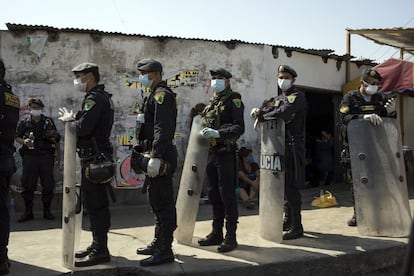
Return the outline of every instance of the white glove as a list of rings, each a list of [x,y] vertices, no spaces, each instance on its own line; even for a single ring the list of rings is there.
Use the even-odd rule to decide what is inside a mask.
[[[158,158],[150,158],[150,159],[147,166],[147,175],[152,178],[157,176],[158,175],[160,170],[161,160]]]
[[[60,116],[58,119],[63,122],[67,122],[75,120],[74,115],[72,110],[68,111],[65,106],[64,108],[59,108],[59,112],[58,112]]]
[[[374,125],[380,125],[382,122],[382,118],[376,114],[368,114],[363,116],[363,119],[369,121]]]
[[[220,138],[220,134],[219,131],[215,130],[211,128],[206,128],[208,127],[201,129],[201,135],[205,138]]]
[[[388,100],[384,106],[386,109],[388,113],[389,114],[396,111],[396,102],[395,98],[392,98],[388,99]]]
[[[252,109],[250,113],[251,118],[256,119],[260,113],[260,109],[256,107],[252,108]]]

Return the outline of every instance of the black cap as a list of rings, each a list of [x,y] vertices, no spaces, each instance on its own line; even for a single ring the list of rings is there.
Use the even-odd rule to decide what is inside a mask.
[[[298,74],[297,75],[295,70],[296,69],[294,69],[288,65],[281,65],[277,68],[277,72],[280,73],[288,73],[294,78],[295,78],[299,75]]]
[[[291,67],[287,65],[280,65],[278,68],[278,73],[288,73],[294,78],[298,77],[297,76],[297,74],[295,70]]]
[[[161,63],[151,58],[147,58],[139,61],[137,66],[137,70],[141,71],[154,72],[162,72],[162,67]]]
[[[29,101],[29,106],[32,104],[37,104],[41,106],[42,107],[44,107],[44,105],[42,101],[38,98],[31,98]]]
[[[98,65],[93,63],[88,62],[84,62],[76,66],[72,69],[72,72],[76,73],[80,72],[89,71],[98,70]]]
[[[382,80],[382,76],[375,70],[372,68],[367,68],[365,69],[364,69],[361,75],[362,79],[367,79],[365,78],[370,77],[376,79],[380,81]]]
[[[232,78],[232,74],[228,71],[223,68],[218,68],[214,70],[210,70],[211,75],[218,75],[220,76],[228,79]]]

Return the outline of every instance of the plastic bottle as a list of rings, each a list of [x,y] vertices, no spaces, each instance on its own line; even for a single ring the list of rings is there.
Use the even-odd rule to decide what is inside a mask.
[[[10,200],[9,204],[9,208],[10,216],[13,217],[14,217],[14,215],[16,212],[16,207],[14,198],[12,197]]]
[[[320,201],[322,204],[325,200],[324,191],[323,189],[320,189]]]
[[[34,145],[33,147],[34,143],[34,139],[35,139],[33,132],[30,132],[28,139],[30,139],[31,140],[32,146],[29,146],[29,149],[34,149]]]

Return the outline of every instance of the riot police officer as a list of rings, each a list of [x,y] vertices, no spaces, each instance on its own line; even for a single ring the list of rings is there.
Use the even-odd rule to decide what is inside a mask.
[[[261,109],[255,108],[251,111],[251,116],[261,121],[272,120],[278,118],[283,119],[285,123],[285,164],[286,168],[285,189],[285,214],[283,230],[288,231],[283,234],[283,240],[297,239],[303,236],[303,227],[301,221],[301,195],[299,189],[304,187],[305,159],[305,134],[306,112],[307,106],[304,93],[294,85],[297,75],[296,71],[291,67],[287,65],[282,65],[278,67],[278,86],[281,92],[273,100],[270,104]]]
[[[176,101],[176,95],[166,84],[162,79],[162,64],[154,59],[146,58],[138,62],[137,68],[140,74],[139,81],[145,89],[150,89],[150,94],[144,99],[143,108],[143,116],[137,137],[146,162],[141,167],[146,174],[148,183],[148,195],[150,204],[156,219],[154,239],[147,247],[137,249],[137,254],[152,255],[140,261],[141,266],[150,266],[165,263],[170,263],[174,261],[174,255],[171,248],[173,240],[173,233],[177,226],[177,220],[174,199],[173,184],[172,177],[177,165],[177,151],[173,142],[176,125],[177,110]]]
[[[396,117],[396,112],[395,99],[391,97],[388,101],[384,94],[377,93],[378,91],[378,87],[383,77],[375,70],[371,68],[367,68],[361,72],[360,86],[358,90],[351,91],[344,96],[340,104],[339,109],[340,120],[342,124],[341,129],[341,137],[343,145],[343,149],[341,155],[341,162],[346,170],[350,171],[349,148],[347,136],[347,126],[350,121],[354,119],[364,119],[375,125],[378,125],[382,123],[381,117]],[[357,219],[354,205],[354,212],[352,218],[346,223],[352,227],[357,226]],[[351,184],[352,198],[354,202],[353,190]]]
[[[19,119],[19,110],[20,106],[19,102],[19,98],[12,93],[12,87],[4,80],[5,72],[5,67],[3,62],[0,58],[0,161],[1,165],[0,170],[0,275],[4,275],[9,273],[10,262],[7,255],[10,229],[10,219],[8,207],[9,186],[10,186],[11,177],[15,171],[14,151],[15,153],[14,141],[17,123]]]
[[[79,259],[75,261],[75,266],[80,267],[90,266],[111,261],[107,243],[107,236],[110,225],[110,217],[108,193],[108,187],[110,184],[110,180],[103,183],[97,183],[88,178],[85,171],[85,167],[98,155],[103,154],[107,159],[112,160],[113,149],[110,140],[110,136],[114,118],[114,106],[111,97],[113,96],[105,91],[105,85],[99,84],[100,78],[99,69],[97,65],[93,63],[86,62],[78,65],[71,70],[75,74],[74,85],[78,91],[86,93],[82,105],[82,110],[75,114],[65,108],[61,108],[59,112],[61,116],[59,119],[64,122],[75,120],[76,126],[77,144],[78,154],[81,159],[82,174],[81,179],[81,186],[83,205],[89,216],[90,222],[90,226],[93,238],[92,244],[84,250],[79,251],[75,253],[75,257]]]
[[[50,210],[51,202],[54,196],[55,182],[53,172],[55,157],[57,153],[56,160],[61,159],[58,155],[60,151],[59,145],[60,137],[52,118],[43,115],[44,103],[38,98],[33,98],[29,100],[30,117],[20,121],[17,130],[16,141],[22,145],[19,151],[22,157],[23,161],[22,188],[23,187],[22,195],[25,205],[25,211],[22,216],[18,219],[18,222],[25,222],[33,219],[33,208],[34,192],[36,191],[38,179],[40,178],[42,187],[43,217],[48,220],[53,220],[54,216]]]
[[[241,95],[230,88],[230,81],[232,74],[223,68],[219,68],[214,70],[210,70],[211,78],[211,86],[214,92],[213,96],[204,110],[202,114],[202,126],[204,127],[201,131],[202,136],[210,140],[210,147],[207,164],[206,172],[209,183],[208,192],[208,197],[213,207],[213,213],[212,232],[198,242],[200,246],[219,245],[218,252],[228,252],[233,250],[237,247],[236,232],[238,220],[238,209],[235,191],[236,185],[236,166],[237,158],[236,154],[237,146],[236,141],[244,132],[244,120],[243,116],[244,106],[241,100]],[[224,219],[226,219],[226,234],[223,240],[223,233]]]

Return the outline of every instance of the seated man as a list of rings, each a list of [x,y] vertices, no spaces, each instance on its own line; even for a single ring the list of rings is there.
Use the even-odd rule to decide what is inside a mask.
[[[258,164],[254,162],[252,154],[252,150],[242,147],[239,153],[240,158],[240,162],[238,170],[238,187],[236,187],[236,194],[238,198],[242,200],[245,207],[249,209],[255,207],[255,197],[259,189],[259,177],[260,169]]]

